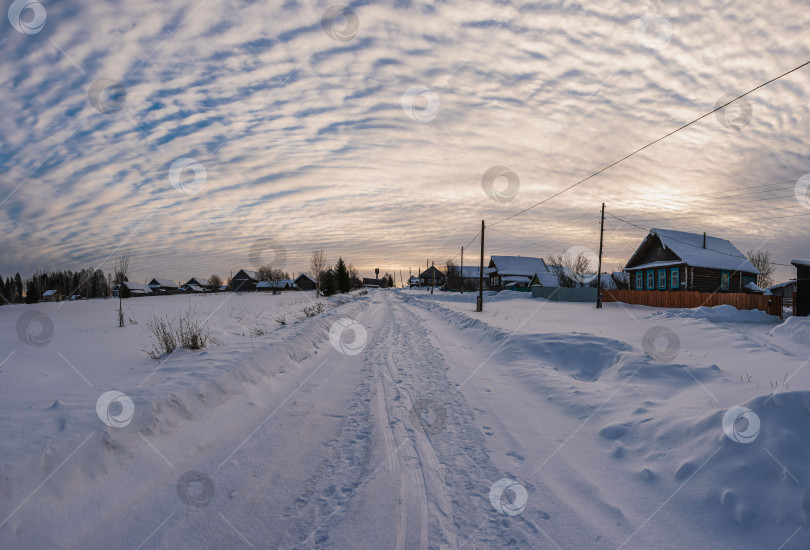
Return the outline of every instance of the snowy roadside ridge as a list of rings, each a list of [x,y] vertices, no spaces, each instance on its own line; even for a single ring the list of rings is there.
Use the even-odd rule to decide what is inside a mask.
[[[661,502],[674,491],[680,491],[679,516],[713,518],[715,529],[732,537],[741,528],[761,528],[788,535],[807,521],[801,504],[810,497],[807,484],[810,476],[810,391],[764,391],[724,377],[724,372],[715,364],[704,365],[657,361],[638,346],[585,333],[513,333],[445,305],[440,300],[399,297],[435,315],[456,332],[498,350],[496,361],[508,365],[509,375],[519,381],[520,385],[578,418],[591,421],[577,437],[591,437],[604,451],[601,465],[655,495],[651,502]],[[717,322],[775,322],[763,313],[722,309],[708,313]],[[772,329],[767,335],[799,342],[809,333],[806,320],[794,320]],[[693,318],[707,324],[706,311],[701,309],[682,315],[648,315],[649,322]],[[748,395],[739,404],[713,399],[710,392]],[[638,525],[647,518],[634,516],[629,523]]]
[[[245,388],[284,373],[318,354],[323,345],[330,346],[330,329],[339,319],[352,318],[369,307],[369,296],[356,296],[349,300],[328,301],[332,305],[322,313],[285,325],[246,342],[213,346],[198,351],[180,350],[168,358],[153,362],[155,370],[145,381],[146,373],[115,388],[99,388],[85,400],[70,402],[58,399],[45,409],[20,411],[16,414],[25,425],[32,428],[15,441],[5,441],[0,467],[0,521],[6,519],[31,490],[48,479],[46,490],[58,491],[72,479],[87,480],[103,474],[129,458],[153,436],[175,433],[184,423],[204,417],[220,404],[244,392]],[[105,411],[97,409],[99,396],[112,391],[119,392],[123,397],[116,395]],[[127,399],[132,405],[131,415],[125,420],[126,408]]]

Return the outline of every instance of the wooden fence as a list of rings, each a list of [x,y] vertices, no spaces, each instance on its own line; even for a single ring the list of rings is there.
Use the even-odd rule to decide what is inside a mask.
[[[771,296],[741,293],[704,293],[693,291],[679,291],[675,292],[659,291],[644,291],[603,289],[603,302],[622,302],[630,304],[667,308],[690,308],[702,306],[712,307],[719,305],[730,305],[738,309],[758,309],[775,316],[782,317],[782,298],[778,296]]]

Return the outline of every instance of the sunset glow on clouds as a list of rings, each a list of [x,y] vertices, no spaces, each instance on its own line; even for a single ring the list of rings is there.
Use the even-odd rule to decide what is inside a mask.
[[[483,219],[493,223],[534,204],[711,109],[726,94],[740,94],[810,59],[805,33],[810,9],[802,0],[758,4],[747,2],[420,2],[350,3],[357,20],[338,18],[330,37],[321,22],[331,3],[220,1],[42,1],[47,16],[41,30],[27,35],[3,18],[0,74],[0,181],[1,273],[94,265],[111,272],[111,257],[120,246],[132,248],[133,279],[223,275],[249,265],[251,244],[268,237],[285,247],[287,271],[306,271],[311,249],[323,246],[331,262],[340,255],[368,274],[375,266],[384,271],[423,267],[428,259],[443,263],[474,237]],[[795,194],[795,181],[810,172],[808,87],[810,68],[804,68],[729,107],[725,118],[712,116],[547,203],[487,232],[487,254],[551,255],[575,245],[598,249],[598,210],[604,201],[609,212],[640,225],[709,233],[732,240],[742,251],[763,246],[781,263],[810,255],[810,212]],[[608,218],[605,251],[608,270],[627,260],[646,232]],[[519,177],[517,192],[509,201],[486,195],[481,179],[492,166],[505,166]],[[119,82],[126,94],[124,104],[93,105],[87,94],[101,77]],[[205,180],[190,181],[193,170],[169,172],[178,159],[191,159],[204,169]],[[478,241],[472,242],[464,263],[477,261]],[[780,280],[796,274],[786,267],[776,272]]]

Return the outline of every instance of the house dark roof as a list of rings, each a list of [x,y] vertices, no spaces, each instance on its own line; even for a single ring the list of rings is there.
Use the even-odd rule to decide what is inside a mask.
[[[659,238],[663,246],[680,258],[682,262],[690,266],[733,271],[740,271],[756,274],[760,273],[748,259],[730,241],[712,236],[706,236],[706,248],[703,247],[704,234],[653,228],[637,250],[628,262],[626,269],[639,269],[677,265],[677,261],[656,262],[638,265],[633,264],[636,255],[645,243],[654,235]]]
[[[235,278],[241,272],[248,276],[250,278],[255,281],[258,281],[259,277],[257,272],[250,270],[244,269],[240,269],[234,277]]]
[[[314,284],[316,284],[316,282],[313,278],[306,274],[300,274],[295,280],[296,284],[300,279],[304,278],[307,279],[313,283]]]

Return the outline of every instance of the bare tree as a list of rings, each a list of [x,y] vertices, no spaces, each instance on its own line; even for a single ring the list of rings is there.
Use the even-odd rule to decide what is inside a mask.
[[[213,288],[215,292],[218,292],[220,287],[223,283],[222,279],[219,275],[215,274],[214,274],[208,277],[208,279],[210,284]]]
[[[327,260],[323,249],[317,249],[312,252],[310,263],[310,274],[316,281],[316,295],[320,297],[320,287],[323,274],[327,268]]]
[[[546,261],[552,272],[557,276],[560,287],[573,287],[586,286],[595,280],[595,270],[591,266],[591,262],[585,253],[581,251],[577,253],[570,251],[566,251],[565,253],[549,257]]]
[[[258,269],[257,274],[260,281],[276,281],[280,279],[289,279],[289,274],[281,269],[272,267],[268,265],[263,265]]]
[[[115,259],[114,266],[115,278],[119,286],[118,295],[119,293],[119,327],[124,327],[124,318],[122,306],[122,299],[125,291],[124,283],[128,280],[130,257],[130,249],[126,249],[121,251],[120,255]]]
[[[760,272],[757,278],[757,285],[762,288],[766,288],[773,285],[773,273],[776,266],[769,252],[758,250],[750,250],[747,255],[747,256],[750,261]]]
[[[350,263],[348,266],[349,276],[351,284],[351,288],[357,288],[362,287],[362,280],[359,275],[359,271]]]

